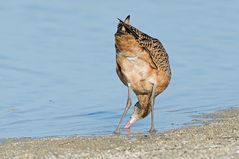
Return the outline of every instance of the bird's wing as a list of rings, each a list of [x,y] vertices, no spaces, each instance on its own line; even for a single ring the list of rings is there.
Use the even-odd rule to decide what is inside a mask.
[[[138,42],[149,54],[152,60],[158,69],[162,69],[162,70],[171,74],[169,62],[168,58],[169,58],[167,53],[162,44],[159,40],[148,35],[140,31],[136,28],[132,26],[125,23],[119,19],[121,24],[126,28],[126,32],[130,34],[135,37],[135,38]]]

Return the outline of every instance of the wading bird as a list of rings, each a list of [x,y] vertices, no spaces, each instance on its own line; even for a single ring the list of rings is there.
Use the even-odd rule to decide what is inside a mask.
[[[125,20],[123,21],[118,18],[119,22],[115,36],[116,60],[116,71],[120,79],[128,88],[128,97],[126,105],[124,111],[117,127],[114,133],[120,133],[120,126],[124,118],[132,103],[131,94],[132,90],[136,95],[139,101],[135,104],[134,111],[124,128],[130,128],[131,125],[137,121],[144,118],[151,112],[151,127],[148,132],[156,132],[154,125],[154,105],[155,97],[166,89],[170,81],[171,77],[171,73],[168,55],[162,44],[159,40],[148,35],[140,31],[134,27],[130,23],[130,16],[127,16]]]

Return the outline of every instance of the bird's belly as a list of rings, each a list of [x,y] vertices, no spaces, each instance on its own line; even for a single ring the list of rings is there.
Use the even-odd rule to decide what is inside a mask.
[[[151,92],[153,84],[155,83],[155,76],[152,72],[152,67],[146,62],[142,60],[135,58],[136,59],[132,58],[132,59],[129,58],[125,60],[122,65],[122,73],[126,80],[127,80],[126,83],[130,83],[132,88],[136,94],[149,93]]]

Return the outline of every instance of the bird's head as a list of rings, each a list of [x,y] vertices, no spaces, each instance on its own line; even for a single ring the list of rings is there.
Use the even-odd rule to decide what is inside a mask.
[[[144,118],[149,114],[151,109],[149,105],[145,106],[147,107],[142,107],[139,102],[137,102],[134,107],[134,111],[130,118],[124,127],[125,128],[127,129],[131,127],[132,124],[139,120]]]

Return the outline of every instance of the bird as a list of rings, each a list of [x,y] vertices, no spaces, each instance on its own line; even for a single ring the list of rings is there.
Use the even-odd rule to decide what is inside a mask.
[[[130,20],[130,15],[128,15],[123,22],[120,18],[118,24],[116,33],[114,35],[115,40],[116,58],[116,71],[119,78],[128,89],[128,95],[126,105],[122,115],[116,129],[115,129],[114,133],[119,134],[121,124],[126,114],[130,108],[132,104],[132,90],[136,95],[138,100],[134,106],[134,110],[130,118],[124,127],[125,129],[129,129],[135,122],[146,117],[151,113],[151,126],[149,130],[150,133],[156,132],[154,124],[154,108],[155,98],[167,88],[170,82],[171,78],[171,70],[169,62],[169,57],[165,49],[162,44],[159,40],[148,35],[144,33],[135,27],[131,25]]]

